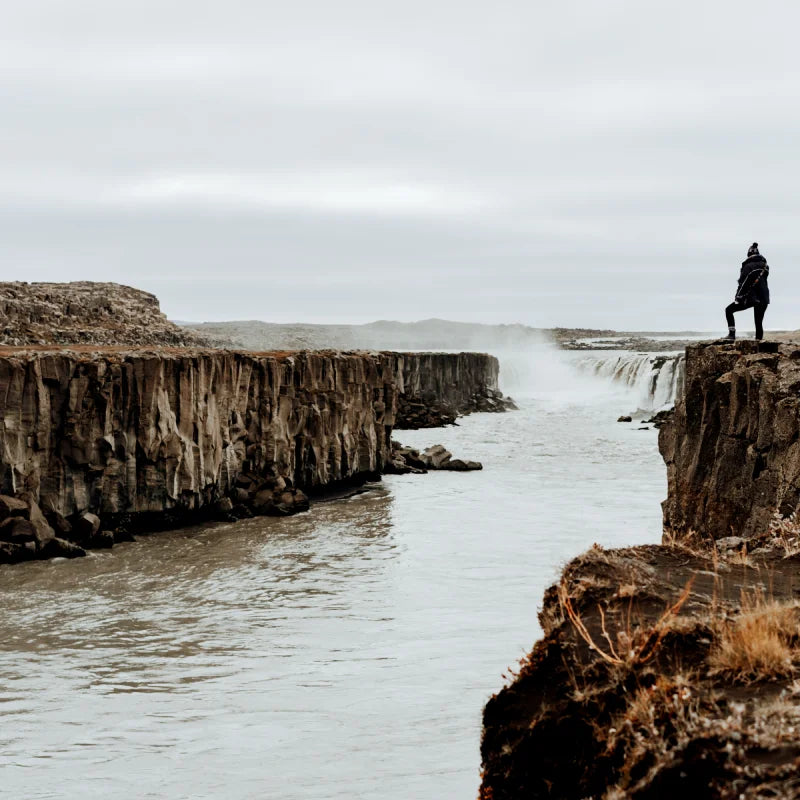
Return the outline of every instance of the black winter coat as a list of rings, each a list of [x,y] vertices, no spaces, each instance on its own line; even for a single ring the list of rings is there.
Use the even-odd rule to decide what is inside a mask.
[[[769,304],[770,298],[768,284],[769,267],[765,258],[759,253],[746,259],[742,264],[736,296],[736,303],[750,303]]]

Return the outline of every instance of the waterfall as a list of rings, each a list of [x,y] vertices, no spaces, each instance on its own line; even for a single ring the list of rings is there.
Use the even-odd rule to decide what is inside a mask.
[[[583,372],[606,378],[629,387],[636,392],[640,410],[656,411],[672,406],[678,395],[682,392],[685,374],[685,354],[657,354],[625,353],[618,355],[608,355],[585,357],[578,362],[578,368]]]

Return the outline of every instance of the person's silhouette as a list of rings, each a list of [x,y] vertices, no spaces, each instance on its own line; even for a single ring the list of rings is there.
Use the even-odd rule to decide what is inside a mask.
[[[754,337],[758,340],[763,339],[763,320],[770,298],[768,283],[769,267],[765,258],[759,252],[758,242],[754,242],[749,248],[746,260],[742,264],[735,299],[725,310],[728,327],[728,339],[732,340],[736,339],[734,313],[753,307],[756,332]]]

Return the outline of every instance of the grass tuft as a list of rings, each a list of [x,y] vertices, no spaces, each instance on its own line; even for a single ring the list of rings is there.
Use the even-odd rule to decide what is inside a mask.
[[[798,638],[800,631],[797,606],[767,599],[760,590],[742,593],[741,613],[732,619],[720,620],[717,625],[714,647],[709,655],[709,663],[712,673],[724,673],[739,681],[750,682],[791,676],[795,670],[795,663],[800,655],[798,647]]]

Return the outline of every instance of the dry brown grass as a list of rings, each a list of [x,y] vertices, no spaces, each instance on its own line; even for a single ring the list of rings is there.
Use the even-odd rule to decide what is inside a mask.
[[[790,557],[800,553],[800,515],[796,512],[787,517],[782,517],[778,511],[776,511],[769,525],[770,536],[773,538],[771,544],[783,550],[785,557]]]
[[[664,528],[662,535],[662,546],[681,550],[695,556],[704,557],[709,556],[709,547],[714,551],[716,551],[713,541],[710,542],[699,534],[695,529],[690,529],[681,532],[668,528]]]
[[[648,625],[633,625],[631,621],[630,605],[624,628],[616,630],[614,638],[610,635],[606,622],[605,612],[601,604],[597,605],[602,636],[606,644],[601,647],[592,636],[579,613],[575,609],[565,580],[559,585],[559,596],[560,604],[575,629],[584,642],[606,662],[615,665],[639,666],[646,663],[652,659],[670,628],[671,624],[690,595],[692,583],[691,579],[686,585],[682,593],[673,605],[667,608],[660,618]]]
[[[709,663],[712,673],[724,673],[741,682],[749,682],[790,676],[795,670],[795,663],[800,655],[798,640],[800,633],[798,606],[794,603],[782,603],[766,597],[762,591],[757,590],[750,592],[742,591],[741,614],[731,619],[719,620],[716,625],[715,643],[709,656]]]

